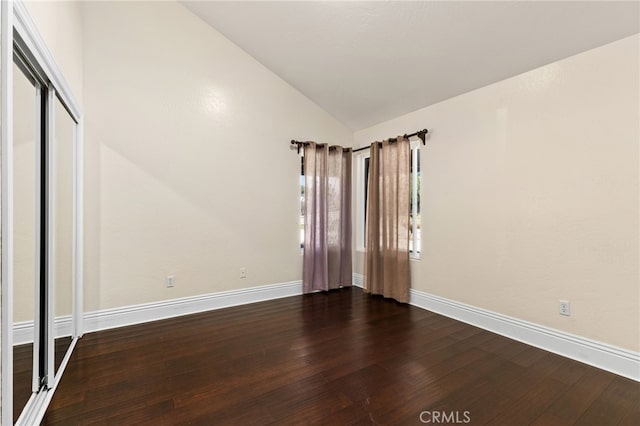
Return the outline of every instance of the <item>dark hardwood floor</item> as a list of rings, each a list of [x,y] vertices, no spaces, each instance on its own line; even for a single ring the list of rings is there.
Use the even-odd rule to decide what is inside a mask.
[[[258,303],[85,335],[78,344],[44,419],[44,425],[110,424],[115,425],[189,425],[328,424],[419,424],[423,421],[469,422],[474,424],[520,425],[531,424],[640,425],[640,383],[629,380],[418,308],[367,295],[355,288]]]
[[[13,418],[15,423],[32,394],[33,356],[33,343],[16,345],[13,350]],[[63,337],[54,339],[54,369],[57,372],[68,349],[72,341],[72,337]]]

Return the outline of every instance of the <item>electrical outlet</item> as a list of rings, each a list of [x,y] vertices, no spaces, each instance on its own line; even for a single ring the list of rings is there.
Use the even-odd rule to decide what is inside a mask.
[[[247,274],[246,268],[245,267],[241,267],[243,268],[240,268],[240,278],[246,278]]]
[[[571,315],[570,308],[570,301],[560,300],[559,303],[559,313],[560,315],[569,316]]]
[[[170,276],[167,276],[165,281],[166,285],[167,288],[174,287],[175,283],[175,277],[172,275],[168,275]]]

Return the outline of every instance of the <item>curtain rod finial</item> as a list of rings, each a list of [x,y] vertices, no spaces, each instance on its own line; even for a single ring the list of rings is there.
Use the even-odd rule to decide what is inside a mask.
[[[303,143],[294,139],[291,140],[291,145],[296,145],[297,153],[300,154],[301,145],[303,145]]]
[[[423,145],[426,145],[426,135],[428,132],[428,130],[427,129],[423,129],[422,131],[417,132],[417,136],[422,140]]]

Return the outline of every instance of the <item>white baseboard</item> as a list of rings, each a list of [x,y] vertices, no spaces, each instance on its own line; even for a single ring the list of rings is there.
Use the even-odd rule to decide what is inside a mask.
[[[202,295],[148,303],[85,313],[83,322],[84,332],[90,332],[131,325],[195,313],[269,300],[302,294],[302,281],[292,282],[233,290]]]
[[[631,351],[515,318],[416,290],[410,289],[410,304],[487,330],[516,340],[614,373],[640,382],[640,353]],[[84,331],[89,332],[137,324],[184,315],[303,294],[301,280],[286,283],[255,287],[117,308],[85,313],[84,318]],[[14,325],[14,344],[30,343],[33,339],[33,322],[21,322]],[[70,336],[72,324],[70,315],[55,320],[54,328],[57,337]],[[353,273],[353,286],[363,287],[363,275]]]
[[[363,288],[363,284],[364,276],[361,274],[352,273],[352,285],[361,288]]]
[[[624,349],[515,318],[416,290],[410,289],[410,304],[472,325],[510,338],[584,363],[631,379],[640,382],[640,353]],[[362,274],[353,274],[353,284],[362,288],[363,278]]]
[[[34,342],[33,341],[34,333],[33,321],[21,321],[13,324],[13,345],[15,346]],[[54,332],[55,338],[71,336],[72,334],[72,319],[71,315],[54,318]]]

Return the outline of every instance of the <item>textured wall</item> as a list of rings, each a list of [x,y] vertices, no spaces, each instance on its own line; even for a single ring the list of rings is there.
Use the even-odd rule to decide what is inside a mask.
[[[70,87],[73,94],[82,108],[83,84],[83,49],[82,16],[81,1],[62,1],[25,1],[26,6],[48,48]]]
[[[86,2],[84,7],[84,95],[86,110],[85,311],[297,280],[302,276],[298,228],[300,159],[289,148],[289,139],[309,139],[351,145],[352,132],[176,2]],[[165,288],[165,276],[175,275],[175,288]],[[247,268],[247,278],[239,278],[239,268]]]
[[[412,262],[412,288],[636,351],[640,350],[638,164],[640,132],[639,97],[639,36],[636,35],[531,71],[355,133],[355,146],[362,146],[374,140],[424,127],[432,130],[426,149],[422,149],[422,260]],[[558,299],[571,301],[572,317],[558,315]],[[362,272],[362,252],[357,251],[355,270]]]

